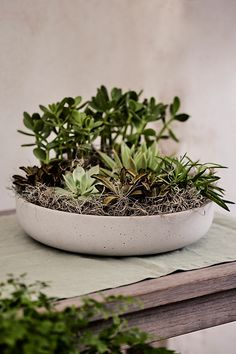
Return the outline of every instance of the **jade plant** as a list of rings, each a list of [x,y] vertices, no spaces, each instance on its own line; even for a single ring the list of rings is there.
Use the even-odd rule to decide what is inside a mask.
[[[51,104],[47,106],[39,105],[40,112],[30,114],[24,111],[23,118],[24,127],[28,130],[17,130],[21,133],[34,139],[31,143],[21,145],[34,147],[33,152],[37,159],[43,164],[48,164],[54,159],[72,159],[91,154],[92,145],[98,137],[100,139],[100,151],[110,152],[116,144],[118,144],[122,141],[126,142],[129,146],[139,146],[143,138],[146,142],[148,146],[162,139],[173,138],[176,142],[178,140],[171,126],[174,121],[185,122],[190,116],[184,113],[179,113],[180,105],[180,99],[176,96],[170,105],[162,103],[157,103],[154,97],[141,99],[141,94],[134,91],[123,92],[118,88],[113,88],[109,94],[105,86],[101,86],[97,91],[97,95],[90,100],[83,103],[81,96],[73,98],[69,97],[63,99],[59,102]],[[160,122],[160,128],[157,130],[149,127],[149,123]]]
[[[0,350],[1,354],[97,354],[106,354],[110,353],[117,354],[125,353],[156,354],[174,354],[174,351],[163,348],[154,348],[147,343],[152,339],[147,333],[141,331],[137,328],[130,328],[126,320],[122,317],[122,313],[133,299],[120,296],[116,297],[108,297],[101,301],[97,301],[91,298],[84,298],[83,303],[78,309],[74,306],[68,307],[62,310],[57,310],[57,299],[46,296],[45,289],[48,285],[46,282],[36,282],[28,285],[24,276],[14,277],[11,274],[5,282],[0,283]],[[92,331],[88,325],[97,317],[103,318],[105,327],[97,332]],[[116,304],[116,310],[111,310],[110,303]]]
[[[24,144],[21,146],[35,146],[33,152],[37,159],[39,159],[41,163],[48,164],[54,159],[73,159],[78,155],[83,156],[87,154],[91,147],[91,143],[97,138],[100,132],[102,124],[102,121],[98,120],[95,121],[93,117],[80,110],[81,97],[76,97],[74,98],[68,97],[57,103],[50,104],[46,107],[41,105],[39,107],[42,113],[34,113],[31,115],[25,111],[23,115],[23,122],[28,131],[18,130],[20,133],[34,138],[33,142],[28,144]]]
[[[103,121],[103,128],[101,132],[101,151],[110,150],[115,144],[121,140],[130,145],[138,146],[141,142],[143,137],[148,145],[155,141],[162,139],[172,138],[176,141],[179,141],[171,127],[173,121],[183,122],[189,119],[189,115],[184,113],[179,113],[180,105],[180,99],[176,96],[170,105],[159,102],[153,97],[149,99],[146,98],[142,99],[142,92],[129,91],[125,92],[118,88],[113,88],[110,93],[104,85],[97,89],[97,94],[88,103],[85,112],[99,121]],[[161,123],[161,127],[158,131],[154,129],[150,128],[149,124],[158,121]]]
[[[39,105],[41,113],[24,113],[23,122],[28,131],[19,130],[33,139],[32,144],[23,144],[35,146],[33,151],[41,166],[20,167],[26,175],[13,175],[13,183],[16,191],[28,201],[51,208],[73,212],[100,215],[151,215],[181,211],[198,207],[212,201],[227,210],[230,202],[224,199],[224,189],[218,185],[220,178],[216,172],[224,166],[218,164],[193,161],[186,155],[182,157],[168,156],[163,156],[159,147],[159,141],[164,138],[171,138],[178,141],[172,127],[174,121],[184,122],[188,120],[189,115],[180,112],[180,99],[175,96],[171,104],[158,103],[154,97],[142,99],[142,92],[128,91],[124,92],[118,88],[113,88],[110,92],[102,85],[90,100],[83,102],[81,96],[73,98],[64,98],[60,102],[46,106]],[[158,128],[154,129],[150,124],[159,121]]]

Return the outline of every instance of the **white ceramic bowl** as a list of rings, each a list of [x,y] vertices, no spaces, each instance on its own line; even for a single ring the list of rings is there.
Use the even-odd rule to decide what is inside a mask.
[[[16,203],[17,217],[20,224],[26,233],[36,240],[50,246],[64,250],[80,253],[108,256],[120,256],[143,255],[154,254],[178,249],[195,242],[205,235],[211,225],[213,218],[213,203],[209,203],[202,207],[186,211],[176,213],[153,216],[114,217],[110,216],[98,216],[84,215],[53,210],[41,207],[30,203],[21,198],[17,198]]]

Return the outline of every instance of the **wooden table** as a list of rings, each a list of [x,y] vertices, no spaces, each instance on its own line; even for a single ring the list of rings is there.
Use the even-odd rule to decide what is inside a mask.
[[[142,308],[137,304],[132,306],[123,315],[128,321],[130,326],[138,326],[139,328],[148,332],[157,340],[164,339],[211,327],[231,322],[236,320],[236,262],[232,262],[192,271],[175,273],[161,278],[143,281],[133,284],[101,292],[102,295],[124,295],[131,296],[141,301],[143,305]],[[81,303],[81,297],[76,297],[60,301],[58,305],[59,309],[72,304],[79,306]],[[102,320],[98,320],[92,324],[94,328],[100,328],[104,325]],[[98,298],[98,294],[90,294],[91,297]]]

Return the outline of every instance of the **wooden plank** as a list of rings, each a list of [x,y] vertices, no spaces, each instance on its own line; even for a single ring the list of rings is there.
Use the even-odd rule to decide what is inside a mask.
[[[130,314],[125,316],[131,326],[137,326],[153,335],[158,339],[168,338],[207,328],[230,322],[236,321],[236,289],[209,295],[176,303],[149,309],[135,313]]]
[[[225,291],[179,302],[146,309],[123,315],[122,317],[128,321],[130,327],[137,327],[147,332],[153,337],[153,341],[162,340],[211,327],[234,321],[236,321],[236,289]],[[91,324],[91,329],[94,331],[99,331],[107,325],[107,322],[102,320],[97,320]]]
[[[101,295],[95,293],[88,296],[101,300],[101,296],[118,295],[126,295],[142,301],[143,307],[137,304],[132,306],[122,315],[128,322],[131,327],[138,327],[152,335],[154,341],[161,340],[226,323],[236,321],[236,262],[232,262],[192,271],[177,273],[157,279],[147,280],[134,284],[114,289],[101,292]],[[58,303],[59,310],[66,306],[73,305],[80,306],[81,302],[81,296],[69,299],[63,300]],[[98,331],[102,328],[107,325],[107,322],[98,318],[89,325],[93,331]]]
[[[202,269],[185,272],[175,273],[161,278],[142,281],[141,282],[105,291],[100,292],[101,296],[118,295],[131,296],[135,299],[137,299],[142,302],[144,310],[146,309],[173,303],[206,295],[228,290],[236,288],[236,262],[232,262]],[[80,306],[81,302],[81,297],[76,297],[63,300],[58,303],[58,309],[72,305]],[[89,294],[89,296],[98,299],[102,299],[98,292],[94,294]],[[131,312],[136,311],[139,305],[132,305],[128,311]]]

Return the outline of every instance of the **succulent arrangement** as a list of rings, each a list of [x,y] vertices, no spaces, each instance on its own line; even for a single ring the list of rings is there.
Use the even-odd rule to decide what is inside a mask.
[[[160,141],[167,138],[179,142],[173,128],[173,123],[187,121],[190,116],[180,111],[180,99],[176,96],[170,104],[159,102],[154,98],[142,98],[142,92],[128,91],[124,92],[119,88],[113,88],[109,93],[105,86],[101,86],[90,100],[83,102],[81,96],[64,98],[59,102],[39,107],[40,113],[23,113],[24,130],[17,130],[29,138],[31,142],[21,145],[33,147],[33,153],[39,165],[19,167],[24,175],[13,175],[13,184],[15,192],[28,202],[51,209],[89,215],[114,216],[158,215],[189,210],[203,206],[212,201],[226,210],[231,202],[224,199],[224,189],[218,185],[220,178],[216,172],[225,167],[219,164],[194,161],[189,156],[164,156],[161,151]],[[106,299],[104,304],[88,298],[79,310],[71,307],[59,312],[55,310],[55,300],[48,297],[40,290],[46,286],[41,282],[27,286],[21,278],[10,277],[7,282],[0,284],[0,352],[5,354],[22,353],[82,353],[86,354],[99,353],[175,353],[164,348],[154,349],[147,344],[148,335],[136,329],[130,329],[125,321],[116,313],[111,313],[106,304],[117,299]],[[87,328],[90,321],[97,315],[109,318],[107,327],[98,333],[93,333]],[[9,296],[9,286],[12,290]]]
[[[31,284],[27,284],[25,279],[21,276],[17,278],[9,275],[8,279],[0,284],[0,350],[1,354],[75,354],[106,354],[110,353],[117,354],[127,353],[154,354],[174,354],[174,351],[163,348],[154,348],[147,343],[152,339],[147,333],[141,331],[137,328],[130,328],[124,318],[122,318],[122,313],[132,299],[120,296],[116,297],[107,297],[101,302],[95,300],[90,298],[85,298],[82,306],[78,308],[72,306],[68,307],[63,310],[57,310],[56,299],[48,297],[44,291],[48,285],[44,282],[38,282]],[[89,328],[89,324],[97,317],[103,318],[106,325],[103,329],[96,333]],[[115,312],[108,308],[110,303],[117,304]]]
[[[159,147],[160,139],[172,139],[178,141],[172,126],[172,122],[186,122],[190,115],[180,112],[180,99],[176,96],[170,104],[158,103],[155,98],[142,98],[142,92],[129,91],[125,92],[118,88],[113,88],[109,93],[105,86],[101,86],[90,100],[83,102],[80,96],[74,98],[68,97],[59,102],[45,106],[39,105],[41,113],[30,114],[24,111],[23,120],[26,130],[19,130],[19,132],[31,138],[33,142],[21,146],[33,146],[33,153],[39,161],[40,166],[21,167],[26,176],[13,175],[13,183],[17,192],[29,201],[40,205],[67,211],[71,207],[71,211],[101,215],[149,215],[180,211],[201,206],[211,200],[227,210],[230,202],[224,199],[224,189],[217,184],[220,178],[215,172],[224,167],[218,164],[193,161],[186,155],[181,157],[163,156]],[[117,214],[116,207],[123,204],[122,214]],[[41,194],[46,201],[42,201]]]

